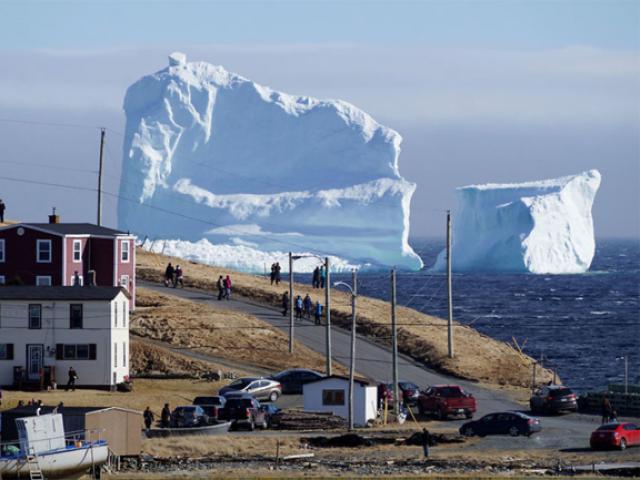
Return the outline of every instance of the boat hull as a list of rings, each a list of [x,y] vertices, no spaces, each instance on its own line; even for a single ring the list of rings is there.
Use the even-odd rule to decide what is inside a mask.
[[[93,466],[98,468],[108,460],[108,447],[105,443],[100,445],[76,447],[38,454],[38,462],[44,478],[71,478],[80,476],[87,472]],[[0,457],[0,478],[4,479],[17,478],[29,478],[29,466],[25,457]]]
[[[147,430],[146,434],[148,438],[183,436],[205,436],[225,434],[229,431],[232,422],[225,422],[218,424],[201,427],[187,428],[160,428]]]

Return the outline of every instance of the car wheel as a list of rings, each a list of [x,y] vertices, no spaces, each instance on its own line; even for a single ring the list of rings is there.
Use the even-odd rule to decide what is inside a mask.
[[[438,419],[443,421],[447,419],[447,415],[445,411],[441,409],[437,411],[437,417]]]
[[[468,419],[472,419],[473,417],[473,412],[469,411],[466,411],[465,413],[465,417]]]
[[[269,396],[269,401],[273,403],[276,402],[279,397],[279,396],[278,392],[274,390],[274,391],[271,392]]]
[[[260,430],[265,430],[269,427],[268,422],[266,418],[262,421],[260,428],[262,429]]]
[[[513,426],[509,429],[509,434],[514,437],[519,435],[520,433],[519,429],[517,427]]]
[[[469,426],[465,428],[462,433],[465,436],[471,437],[475,435],[475,433],[473,429],[473,427]]]
[[[249,431],[254,431],[255,429],[255,424],[253,420],[251,420],[251,422],[249,424]]]
[[[627,445],[626,439],[624,438],[623,437],[620,441],[620,450],[625,450]]]

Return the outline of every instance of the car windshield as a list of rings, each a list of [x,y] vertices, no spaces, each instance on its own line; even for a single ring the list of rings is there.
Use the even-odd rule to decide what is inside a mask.
[[[409,382],[398,382],[399,388],[400,388],[404,390],[408,390],[412,389],[415,390],[419,388],[414,384]]]
[[[601,426],[596,430],[601,431],[611,431],[616,430],[619,426],[621,424],[606,424]]]
[[[226,407],[231,409],[236,408],[249,408],[253,407],[251,399],[248,399],[243,398],[239,399],[229,399],[226,404]]]
[[[239,379],[230,384],[228,387],[234,389],[238,390],[243,389],[253,382],[255,379],[251,378],[248,378],[244,379]]]
[[[550,393],[549,393],[551,397],[561,397],[566,396],[572,394],[572,390],[568,388],[561,388],[559,389],[554,389],[550,390]]]
[[[437,391],[441,396],[451,398],[455,398],[462,397],[464,396],[464,392],[460,388],[456,387],[442,387],[437,389]]]
[[[184,408],[177,409],[176,412],[178,414],[187,415],[191,415],[195,414],[195,408],[184,407]]]

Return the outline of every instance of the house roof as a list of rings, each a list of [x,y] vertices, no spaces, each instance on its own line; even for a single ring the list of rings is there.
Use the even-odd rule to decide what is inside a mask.
[[[93,300],[112,300],[121,292],[130,298],[129,292],[122,287],[79,286],[2,286],[0,289],[0,300],[84,300],[88,301]]]
[[[339,375],[332,375],[309,381],[305,381],[305,385],[308,384],[326,381],[332,379],[339,379],[344,380],[348,382],[350,377]],[[373,384],[373,382],[367,379],[355,377],[353,381],[363,386],[369,386]]]
[[[108,236],[115,236],[130,235],[126,232],[125,232],[89,223],[22,223],[20,224],[14,224],[4,228],[16,228],[22,226],[26,228],[30,227],[58,235],[85,235]]]

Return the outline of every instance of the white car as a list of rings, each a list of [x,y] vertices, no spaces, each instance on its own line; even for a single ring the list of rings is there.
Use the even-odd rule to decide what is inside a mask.
[[[242,377],[219,390],[219,395],[230,396],[236,393],[247,393],[253,396],[257,399],[261,399],[268,400],[272,402],[276,401],[282,393],[282,387],[279,382],[269,379],[261,377]]]

